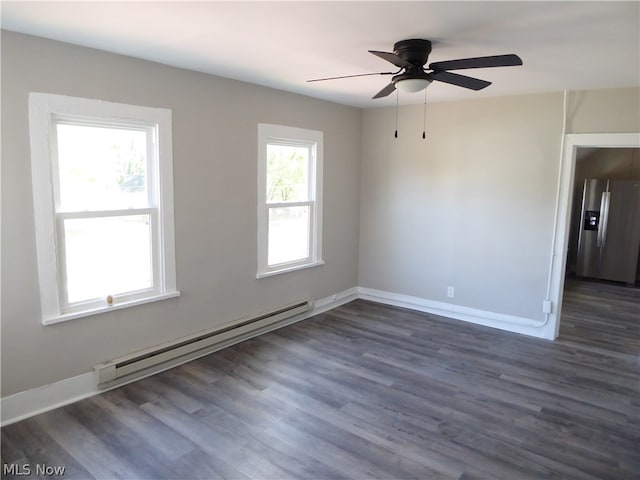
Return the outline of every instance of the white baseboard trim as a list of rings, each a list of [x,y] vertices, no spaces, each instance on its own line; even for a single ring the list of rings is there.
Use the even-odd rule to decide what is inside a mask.
[[[4,426],[89,397],[99,393],[94,372],[90,371],[86,373],[32,389],[20,392],[0,399],[0,410],[2,419],[1,426]]]
[[[93,370],[86,373],[4,397],[0,398],[0,413],[1,419],[0,426],[8,425],[45,412],[92,396],[107,390],[98,388],[96,376]],[[342,292],[314,301],[313,308],[309,311],[293,318],[290,323],[294,323],[324,312],[349,302],[358,298],[358,287],[353,287]],[[182,363],[195,359],[197,356],[185,359]],[[177,366],[178,362],[167,367],[167,369]],[[206,352],[199,356],[206,355],[212,352]],[[144,377],[140,377],[130,381],[138,380]]]
[[[313,316],[337,307],[359,298],[359,291],[358,287],[353,287],[344,291],[316,301],[315,300],[313,309],[308,316]]]
[[[553,339],[548,336],[547,329],[542,328],[544,323],[536,320],[477,309],[401,294],[362,287],[358,287],[358,294],[359,298],[376,302],[410,309],[490,327],[540,338]]]
[[[359,298],[389,305],[401,307],[490,327],[541,338],[549,338],[545,332],[549,329],[541,328],[540,322],[526,318],[507,315],[440,302],[417,297],[363,287],[354,287],[315,301],[312,309],[308,312],[292,319],[290,323],[294,323],[324,312]],[[0,399],[1,426],[5,426],[44,412],[84,399],[105,391],[98,389],[94,370],[86,373],[50,384],[17,393]],[[190,361],[198,357],[190,357],[183,362]],[[206,352],[199,356],[207,355],[212,352]],[[177,363],[166,368],[173,368]]]

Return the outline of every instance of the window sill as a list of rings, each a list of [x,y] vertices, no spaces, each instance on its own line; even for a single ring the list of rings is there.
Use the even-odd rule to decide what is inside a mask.
[[[277,275],[290,272],[313,267],[323,265],[326,263],[322,260],[319,260],[312,263],[308,263],[291,266],[287,266],[273,270],[263,271],[257,273],[256,278],[259,279]]]
[[[41,320],[43,325],[49,325],[79,318],[105,313],[111,311],[118,310],[134,306],[163,300],[180,296],[180,291],[174,291],[137,299],[115,304],[111,306],[104,306],[88,310],[64,313]]]

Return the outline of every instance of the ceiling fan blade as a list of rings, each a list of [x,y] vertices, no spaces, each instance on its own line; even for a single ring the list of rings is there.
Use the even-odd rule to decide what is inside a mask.
[[[332,77],[322,78],[307,80],[307,83],[314,82],[339,79],[359,77],[377,75],[392,75],[398,72],[376,72],[374,73],[368,73],[351,75]]]
[[[395,87],[394,83],[390,83],[386,86],[375,95],[371,98],[374,99],[385,97],[392,93],[395,89]]]
[[[398,67],[403,68],[411,68],[415,66],[407,61],[403,59],[394,53],[378,51],[369,50],[369,52],[393,64]]]
[[[429,68],[433,70],[453,70],[477,68],[499,67],[506,66],[517,66],[523,64],[522,60],[516,54],[509,54],[505,55],[478,57],[438,62],[430,64]]]
[[[453,73],[444,71],[436,71],[429,76],[434,80],[474,90],[480,90],[489,86],[491,82],[475,78]]]

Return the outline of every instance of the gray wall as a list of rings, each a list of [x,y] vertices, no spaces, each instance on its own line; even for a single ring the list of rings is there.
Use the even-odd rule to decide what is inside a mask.
[[[393,139],[395,109],[359,110],[261,87],[28,36],[2,32],[2,396],[88,372],[95,363],[188,334],[309,295],[321,298],[357,285],[501,313],[541,320],[541,302],[545,293],[553,225],[562,122],[562,93],[556,93],[428,105],[427,119],[428,141],[422,141],[422,106],[401,107],[399,114],[400,139]],[[40,322],[28,137],[27,96],[31,90],[173,109],[177,275],[182,297],[45,327]],[[265,122],[322,130],[325,137],[323,266],[256,281],[256,192],[257,124]],[[640,89],[622,89],[571,93],[567,121],[568,133],[640,132]],[[445,297],[448,284],[457,288],[454,300]]]
[[[399,138],[394,140],[395,108],[365,110],[363,123],[359,286],[381,290],[539,321],[543,319],[542,302],[546,293],[556,199],[556,188],[560,156],[563,108],[562,92],[427,105],[427,141],[421,139],[423,114],[421,106],[402,107],[399,112]],[[573,93],[569,95],[567,133],[640,132],[639,89],[621,89]],[[455,286],[455,298],[447,299],[447,286]]]
[[[93,364],[309,296],[322,298],[357,285],[361,110],[252,85],[14,33],[2,32],[2,396],[91,371]],[[182,297],[43,327],[40,318],[31,185],[27,98],[30,91],[62,94],[173,109],[173,127],[177,282]],[[257,123],[273,123],[324,131],[324,266],[256,280]]]

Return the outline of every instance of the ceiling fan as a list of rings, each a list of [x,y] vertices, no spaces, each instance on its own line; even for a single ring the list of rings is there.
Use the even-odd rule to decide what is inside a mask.
[[[417,92],[423,90],[433,81],[438,81],[474,90],[480,90],[489,86],[491,82],[467,76],[449,72],[449,70],[454,70],[523,65],[522,60],[517,55],[513,54],[468,58],[430,63],[427,69],[424,68],[432,49],[432,45],[429,40],[419,39],[408,39],[394,43],[393,53],[369,50],[369,52],[389,62],[400,69],[395,72],[381,72],[323,78],[307,80],[311,82],[375,75],[393,75],[389,84],[372,97],[373,99],[385,97],[392,93],[396,89],[407,92]]]

